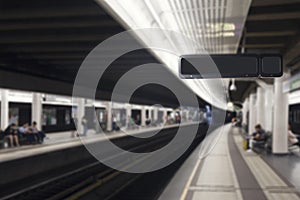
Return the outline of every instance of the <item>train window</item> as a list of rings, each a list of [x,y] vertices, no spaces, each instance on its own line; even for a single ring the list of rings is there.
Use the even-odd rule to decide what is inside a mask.
[[[18,125],[19,112],[19,108],[15,107],[11,107],[13,108],[9,108],[9,124],[12,124],[13,123]]]
[[[68,125],[71,123],[71,115],[70,110],[66,110],[65,115],[65,124]]]
[[[300,123],[300,110],[297,110],[297,114],[296,123]]]
[[[43,108],[43,125],[56,125],[57,123],[56,109],[54,108]]]

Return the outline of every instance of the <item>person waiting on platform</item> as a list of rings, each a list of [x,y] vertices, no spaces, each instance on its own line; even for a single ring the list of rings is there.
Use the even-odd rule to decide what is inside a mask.
[[[263,128],[262,128],[260,124],[257,124],[255,127],[255,131],[256,132],[252,133],[252,139],[257,141],[264,140],[265,138],[265,132]]]
[[[31,144],[36,142],[36,139],[34,134],[32,134],[31,129],[30,131],[29,125],[30,124],[27,123],[23,124],[23,126],[19,127],[19,138],[26,138],[26,140],[29,141],[27,142]]]
[[[291,125],[289,123],[288,128],[288,140],[289,142],[292,146],[297,145],[295,146],[300,146],[299,140],[299,136],[295,135],[292,131],[291,129]]]
[[[43,143],[45,136],[46,136],[44,132],[39,130],[38,130],[37,126],[37,122],[33,121],[32,126],[30,128],[30,132],[31,130],[32,134],[34,134],[36,138],[36,141],[39,143]]]
[[[9,139],[11,148],[12,147],[13,147],[15,142],[16,146],[20,146],[19,143],[18,135],[18,131],[17,127],[15,123],[13,123],[11,124],[6,128],[4,132],[5,132],[5,134]]]

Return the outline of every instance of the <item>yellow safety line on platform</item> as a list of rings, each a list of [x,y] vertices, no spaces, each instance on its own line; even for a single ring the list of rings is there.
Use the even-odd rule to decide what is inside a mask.
[[[195,167],[194,167],[192,172],[185,186],[182,194],[180,198],[180,200],[185,200],[186,197],[190,186],[193,179],[195,175],[200,164],[201,160],[199,160],[201,159],[197,160]]]

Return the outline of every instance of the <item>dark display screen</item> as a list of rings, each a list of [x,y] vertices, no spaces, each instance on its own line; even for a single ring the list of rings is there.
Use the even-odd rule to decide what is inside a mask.
[[[259,74],[259,61],[256,56],[228,55],[213,55],[209,56],[205,55],[201,56],[200,54],[196,56],[190,56],[182,57],[180,63],[181,68],[180,69],[181,75],[186,78],[217,78],[224,77],[222,78],[231,77],[257,77]]]
[[[282,74],[282,59],[280,55],[260,55],[238,54],[223,54],[219,55],[186,55],[181,57],[180,62],[180,74],[182,78],[226,78],[249,77],[280,77]]]

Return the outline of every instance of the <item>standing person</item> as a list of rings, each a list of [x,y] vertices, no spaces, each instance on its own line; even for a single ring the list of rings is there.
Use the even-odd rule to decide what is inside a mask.
[[[35,121],[33,121],[32,125],[30,129],[31,129],[32,134],[34,134],[38,143],[42,143],[44,142],[44,138],[46,137],[45,133],[42,131],[38,130],[37,126],[37,122]]]
[[[7,128],[6,128],[4,132],[5,132],[5,135],[9,137],[10,142],[10,146],[13,147],[14,145],[14,141],[16,145],[16,146],[20,146],[19,144],[18,135],[18,131],[17,127],[15,123],[10,124]]]
[[[87,120],[85,116],[83,116],[82,119],[81,123],[83,127],[83,136],[86,136],[87,134],[88,129],[87,124]]]

